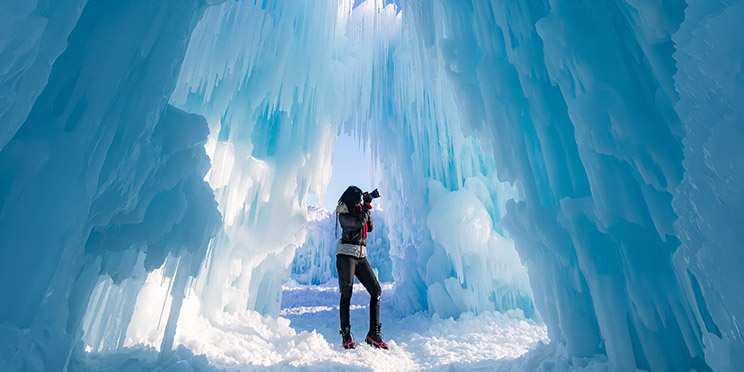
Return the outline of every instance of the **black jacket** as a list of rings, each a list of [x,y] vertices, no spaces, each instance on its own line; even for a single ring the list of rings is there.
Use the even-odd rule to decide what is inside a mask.
[[[370,216],[370,208],[366,203],[362,204],[361,211],[358,215],[350,213],[344,203],[339,203],[337,210],[339,224],[341,225],[342,229],[341,243],[355,245],[366,246],[366,239],[364,229],[366,224],[366,231],[370,233],[373,229],[372,220]]]

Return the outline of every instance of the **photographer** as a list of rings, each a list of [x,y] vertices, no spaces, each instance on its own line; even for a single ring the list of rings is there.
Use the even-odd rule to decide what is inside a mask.
[[[373,225],[370,217],[371,201],[380,196],[376,189],[369,193],[364,193],[358,187],[349,186],[339,200],[336,212],[338,221],[342,228],[342,236],[338,243],[336,251],[337,258],[336,263],[339,281],[339,288],[341,293],[340,304],[340,318],[343,347],[347,349],[353,349],[355,344],[351,336],[349,310],[352,293],[353,282],[355,275],[370,294],[370,303],[369,307],[370,321],[369,331],[366,337],[366,342],[377,348],[389,349],[387,344],[382,341],[379,319],[381,288],[375,275],[366,258],[366,241],[367,233],[373,231]]]

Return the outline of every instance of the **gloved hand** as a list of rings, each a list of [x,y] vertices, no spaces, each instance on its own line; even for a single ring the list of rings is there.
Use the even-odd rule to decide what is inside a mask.
[[[363,192],[363,199],[364,203],[369,204],[370,204],[373,199],[371,195],[370,194],[365,192],[364,194]]]

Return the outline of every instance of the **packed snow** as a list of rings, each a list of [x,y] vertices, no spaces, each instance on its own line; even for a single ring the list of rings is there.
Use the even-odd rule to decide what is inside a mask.
[[[188,370],[293,370],[300,369],[316,371],[338,370],[403,371],[430,370],[485,370],[518,371],[526,360],[514,360],[548,340],[545,326],[526,318],[518,311],[500,312],[464,313],[457,319],[440,317],[436,314],[420,313],[403,316],[392,307],[393,283],[383,283],[381,318],[386,342],[391,346],[389,351],[378,350],[364,344],[368,321],[367,305],[369,296],[360,284],[355,285],[351,309],[352,331],[359,346],[353,350],[344,350],[340,345],[338,310],[339,293],[336,283],[309,286],[291,282],[284,286],[280,317],[263,316],[256,312],[248,312],[240,316],[226,315],[218,320],[207,321],[198,314],[197,296],[186,296],[176,337],[177,350],[168,360],[157,360],[155,350],[137,346],[118,352],[86,355],[72,367],[72,371],[101,370],[166,370],[182,360],[181,365]],[[600,358],[585,362],[606,368],[607,363]]]

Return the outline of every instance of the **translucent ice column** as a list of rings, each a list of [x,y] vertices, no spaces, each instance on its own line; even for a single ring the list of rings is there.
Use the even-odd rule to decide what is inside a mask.
[[[200,113],[209,120],[211,133],[207,148],[214,165],[207,178],[215,193],[224,217],[224,227],[210,245],[209,258],[196,284],[204,314],[213,315],[224,311],[235,313],[252,310],[267,314],[278,314],[282,284],[289,279],[291,263],[297,248],[306,240],[306,198],[311,193],[322,195],[330,175],[331,159],[341,110],[347,109],[339,92],[343,76],[341,67],[332,58],[338,8],[335,2],[305,2],[229,2],[209,10],[194,32],[171,103],[188,111]]]
[[[681,244],[674,257],[682,281],[686,284],[688,297],[700,325],[705,349],[705,361],[716,371],[736,371],[744,368],[744,340],[741,321],[744,317],[744,302],[741,285],[744,281],[741,268],[744,258],[742,229],[744,218],[744,108],[741,103],[744,96],[744,77],[741,72],[744,58],[744,33],[739,25],[744,13],[744,2],[715,3],[690,0],[685,11],[685,20],[673,37],[677,49],[674,54],[678,71],[674,77],[675,86],[680,96],[675,106],[684,127],[685,135],[683,141],[685,175],[674,193],[673,205],[678,216],[674,227]]]
[[[501,220],[528,269],[537,307],[548,326],[552,340],[564,343],[572,356],[607,352],[614,369],[686,370],[707,368],[701,329],[713,318],[696,315],[701,290],[686,272],[673,264],[673,256],[679,245],[672,201],[685,171],[682,141],[686,131],[678,116],[696,105],[675,103],[682,97],[675,88],[675,46],[671,38],[685,17],[685,3],[678,1],[648,4],[635,1],[577,3],[556,1],[487,1],[479,2],[433,1],[425,3],[403,3],[405,12],[412,15],[416,43],[413,61],[436,60],[444,69],[456,108],[449,108],[444,101],[436,104],[440,111],[459,117],[466,132],[475,132],[485,154],[491,154],[499,179],[515,184],[521,194],[506,206],[506,216]],[[722,12],[720,28],[736,13],[737,6],[694,5],[690,8],[704,9],[703,14]],[[716,44],[726,56],[736,56],[732,44]],[[697,71],[686,68],[684,78],[698,76]],[[722,63],[711,70],[723,68],[726,59],[714,58]],[[697,67],[697,56],[689,65]]]
[[[195,31],[171,104],[204,115],[210,123],[212,135],[207,146],[214,165],[208,177],[225,216],[225,228],[211,244],[209,262],[196,284],[206,312],[255,310],[273,315],[278,311],[281,283],[289,278],[289,266],[299,245],[306,239],[305,198],[311,192],[321,195],[330,176],[331,150],[339,127],[362,136],[382,165],[384,195],[382,209],[388,230],[395,279],[399,286],[398,306],[405,312],[430,309],[452,317],[464,312],[523,308],[529,316],[535,315],[525,271],[516,258],[514,248],[499,225],[506,199],[516,196],[516,190],[497,181],[494,163],[471,134],[464,135],[455,97],[444,68],[419,46],[418,34],[404,28],[405,13],[383,1],[258,4],[239,1],[211,9]],[[464,188],[476,203],[469,205],[487,213],[460,223],[485,225],[487,235],[474,246],[468,241],[444,238],[455,233],[447,222],[434,240],[426,219],[438,217],[431,207],[430,180],[440,184],[448,193]],[[476,251],[463,260],[462,253]]]
[[[5,2],[0,6],[3,34],[0,50],[0,79],[2,83],[0,151],[0,343],[0,370],[65,370],[73,348],[81,337],[82,323],[91,293],[103,276],[119,284],[141,271],[161,267],[168,255],[188,257],[200,263],[220,220],[212,192],[202,178],[210,165],[203,148],[208,130],[204,119],[167,105],[190,34],[207,5],[200,1],[187,1],[169,4],[145,0],[117,3],[102,1],[76,2],[38,2],[38,9],[25,2]],[[96,324],[126,328],[126,321]],[[120,317],[121,313],[106,312],[105,317]],[[193,277],[199,264],[189,270]]]

